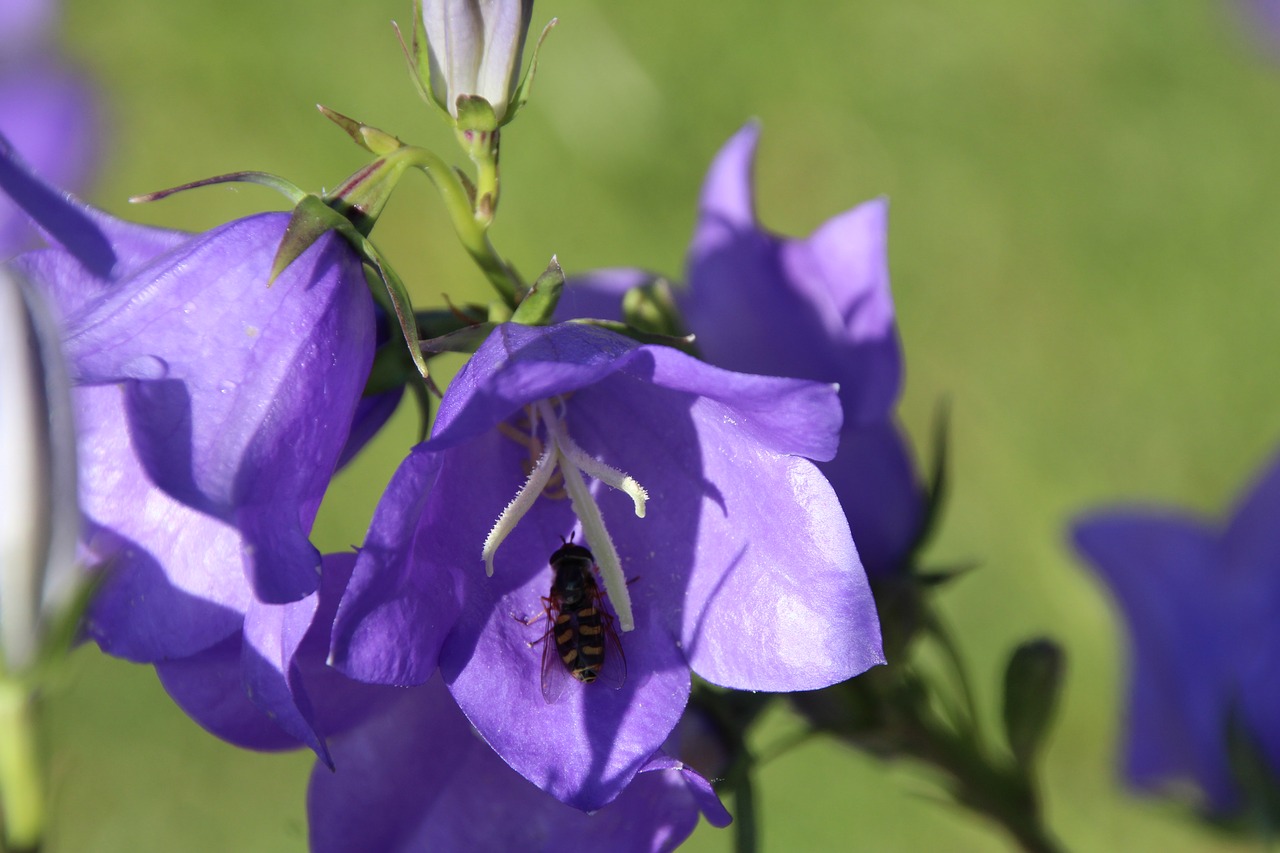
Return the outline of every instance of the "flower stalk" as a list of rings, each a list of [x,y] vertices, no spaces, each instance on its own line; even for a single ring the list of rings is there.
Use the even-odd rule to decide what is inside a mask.
[[[38,704],[33,691],[21,681],[6,679],[0,682],[0,813],[3,817],[5,853],[30,853],[39,849],[46,821],[43,778],[40,767],[37,732]]]

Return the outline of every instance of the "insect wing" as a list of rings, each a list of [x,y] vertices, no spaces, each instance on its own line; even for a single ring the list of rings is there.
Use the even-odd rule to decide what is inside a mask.
[[[597,591],[595,595],[595,606],[600,611],[603,631],[604,658],[596,681],[613,689],[620,689],[625,682],[627,675],[626,659],[620,638],[614,626],[614,618],[605,605],[605,596]]]
[[[548,629],[542,640],[543,644],[541,687],[544,700],[547,704],[555,704],[562,696],[567,681],[572,679],[570,673],[560,658],[554,634],[554,628],[558,610],[552,606],[547,609]]]

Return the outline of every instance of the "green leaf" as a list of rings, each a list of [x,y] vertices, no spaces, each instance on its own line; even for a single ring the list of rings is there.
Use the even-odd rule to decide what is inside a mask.
[[[539,277],[525,295],[513,314],[511,320],[526,325],[540,326],[550,324],[563,289],[565,279],[564,272],[554,255],[547,268]]]
[[[1052,640],[1042,638],[1022,643],[1016,648],[1010,657],[1005,673],[1003,719],[1009,746],[1019,766],[1030,776],[1038,753],[1050,728],[1059,701],[1065,669],[1065,655],[1060,646]]]

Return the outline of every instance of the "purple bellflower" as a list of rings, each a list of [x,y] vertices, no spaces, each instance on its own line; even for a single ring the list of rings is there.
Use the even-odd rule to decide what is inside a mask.
[[[345,447],[371,364],[375,336],[373,306],[356,255],[340,237],[325,234],[268,286],[271,264],[289,218],[285,213],[256,215],[195,235],[121,222],[46,186],[6,149],[0,152],[0,186],[46,235],[51,247],[17,256],[11,267],[41,291],[61,318],[78,434],[83,561],[108,569],[87,618],[87,631],[106,652],[142,663],[172,660],[197,654],[244,631],[246,685],[262,703],[290,692],[279,685],[289,671],[278,647],[292,607],[314,610],[322,560],[307,538],[322,496]],[[298,709],[275,710],[282,718]]]
[[[54,58],[50,38],[57,14],[56,4],[47,0],[7,0],[0,4],[0,131],[40,175],[56,185],[77,187],[87,179],[96,135],[100,123],[90,89],[79,75]],[[0,196],[0,260],[29,244],[32,235],[25,216],[11,200]]]
[[[838,383],[844,418],[837,455],[819,464],[844,507],[862,561],[872,580],[897,571],[921,532],[926,500],[912,457],[894,414],[902,383],[902,358],[889,282],[886,248],[887,204],[883,199],[868,202],[829,220],[805,240],[782,238],[760,228],[755,212],[751,170],[760,129],[752,123],[735,135],[716,156],[703,187],[699,215],[687,262],[687,285],[678,298],[701,355],[711,363],[733,370]],[[620,295],[654,277],[640,270],[613,269],[578,277],[568,282],[560,316],[617,316]]]
[[[815,689],[850,677],[882,661],[877,615],[843,515],[828,483],[809,460],[832,456],[842,414],[831,385],[730,373],[663,346],[644,346],[600,328],[574,323],[538,328],[506,324],[495,329],[444,395],[431,439],[415,448],[393,478],[377,509],[334,628],[332,658],[338,668],[358,680],[401,685],[423,684],[439,669],[451,695],[483,739],[516,771],[569,806],[592,811],[612,801],[654,756],[677,724],[690,693],[690,671],[715,684],[741,689],[777,691]],[[613,619],[598,683],[569,679],[548,626],[552,554],[573,537],[595,555]]]
[[[1242,806],[1242,791],[1232,769],[1228,732],[1236,726],[1259,752],[1275,778],[1280,778],[1280,596],[1280,461],[1278,457],[1244,496],[1225,524],[1212,523],[1177,511],[1133,508],[1094,511],[1074,521],[1073,542],[1109,587],[1127,622],[1132,647],[1125,772],[1132,785],[1148,791],[1188,782],[1198,790],[1203,805],[1210,814],[1227,814]]]

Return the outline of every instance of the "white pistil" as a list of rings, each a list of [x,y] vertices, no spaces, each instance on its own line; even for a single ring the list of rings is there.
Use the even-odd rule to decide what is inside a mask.
[[[555,469],[556,454],[553,445],[545,448],[521,489],[500,515],[486,538],[482,551],[487,575],[491,577],[494,571],[494,556],[498,547],[532,505],[548,484]]]

